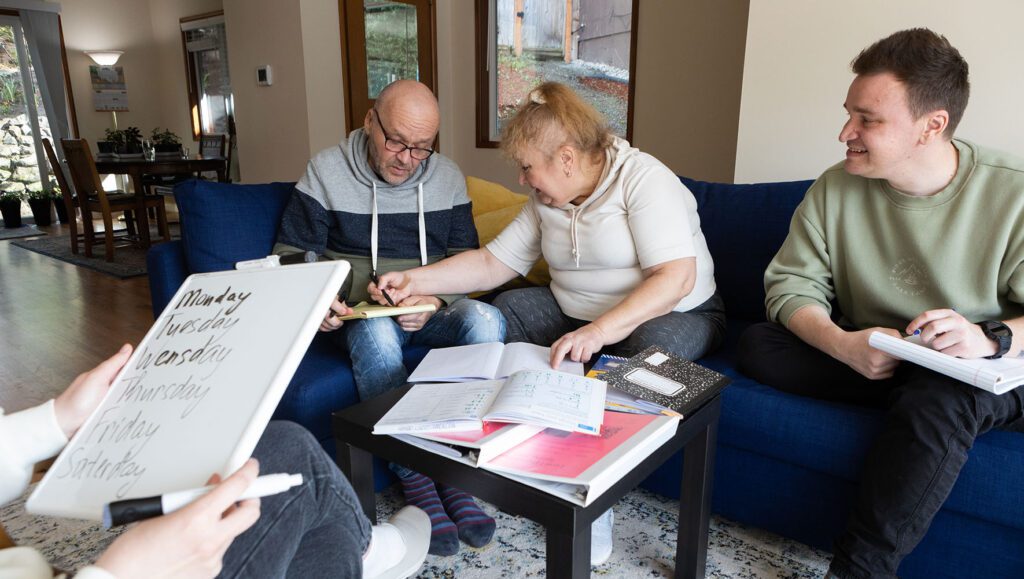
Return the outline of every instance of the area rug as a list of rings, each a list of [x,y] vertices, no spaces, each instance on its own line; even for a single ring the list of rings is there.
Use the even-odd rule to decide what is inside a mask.
[[[711,522],[706,577],[737,579],[809,579],[823,576],[828,566],[828,554],[789,540],[714,516]],[[669,500],[641,489],[628,494],[615,506],[614,551],[608,563],[592,569],[592,577],[667,577],[673,575],[678,501]],[[545,538],[543,528],[527,520],[506,514],[486,503],[482,507],[496,519],[498,527],[495,540],[484,548],[474,549],[463,545],[459,553],[451,557],[429,556],[418,577],[430,579],[445,578],[489,579],[545,576]],[[47,559],[58,568],[73,570],[95,559],[116,536],[94,524],[28,515],[22,507],[26,495],[0,509],[0,520],[18,544],[39,548]],[[393,487],[378,494],[378,519],[383,520],[402,505],[401,492]]]
[[[105,259],[105,247],[101,244],[93,246],[93,257],[85,257],[81,243],[78,254],[72,254],[69,236],[51,236],[43,238],[12,242],[13,245],[62,261],[117,277],[123,279],[146,275],[146,251],[139,248],[129,246],[115,248],[113,261],[108,263]]]
[[[32,224],[25,224],[20,227],[14,228],[8,228],[6,227],[0,228],[0,241],[5,240],[28,237],[39,236],[46,236],[47,233],[38,229],[36,225]]]

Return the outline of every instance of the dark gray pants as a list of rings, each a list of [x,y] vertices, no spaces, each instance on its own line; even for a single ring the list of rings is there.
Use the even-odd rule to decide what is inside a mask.
[[[672,312],[652,319],[638,326],[630,336],[618,343],[605,346],[601,352],[629,358],[654,344],[684,359],[695,360],[716,348],[724,337],[726,321],[723,302],[717,294],[689,312]],[[564,315],[548,286],[505,291],[492,302],[504,315],[507,323],[506,342],[525,342],[548,346],[565,334],[576,330],[590,322]]]
[[[224,556],[221,577],[271,578],[290,577],[315,578],[362,577],[362,556],[370,542],[371,526],[360,505],[350,484],[312,435],[298,424],[282,421],[271,421],[252,455],[259,460],[261,474],[287,473],[303,475],[303,484],[286,492],[261,499],[261,515],[255,525],[236,538]]]

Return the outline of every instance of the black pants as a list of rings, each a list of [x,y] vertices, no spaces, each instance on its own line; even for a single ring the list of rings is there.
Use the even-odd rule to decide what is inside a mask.
[[[894,577],[901,560],[920,542],[934,517],[950,493],[976,437],[992,429],[1022,418],[1024,395],[1020,388],[998,396],[907,362],[901,363],[893,377],[874,382],[806,343],[779,324],[763,323],[750,327],[740,339],[738,367],[744,374],[782,391],[824,400],[879,407],[886,409],[885,427],[869,451],[862,474],[860,493],[844,533],[836,543],[830,571],[842,579]]]

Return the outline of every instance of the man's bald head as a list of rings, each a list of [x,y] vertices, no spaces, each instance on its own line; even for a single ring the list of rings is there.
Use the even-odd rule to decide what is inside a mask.
[[[386,181],[394,185],[406,181],[422,161],[413,158],[408,151],[401,150],[401,146],[432,149],[440,125],[440,113],[436,98],[428,87],[414,80],[399,80],[390,84],[379,93],[375,105],[367,114],[364,120],[364,130],[369,138],[369,160],[375,171]],[[388,150],[385,141],[397,142],[398,153]]]
[[[416,119],[417,124],[427,124],[433,126],[435,137],[440,120],[440,114],[438,102],[431,89],[416,80],[402,79],[394,82],[385,87],[377,96],[375,107],[389,119],[396,114],[411,119]]]

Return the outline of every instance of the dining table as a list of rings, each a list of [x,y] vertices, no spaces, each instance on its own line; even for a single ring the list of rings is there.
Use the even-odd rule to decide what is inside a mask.
[[[192,157],[148,158],[115,158],[105,159],[97,158],[95,161],[97,172],[101,174],[116,174],[129,176],[134,194],[139,208],[135,211],[138,222],[139,241],[144,250],[151,245],[148,216],[145,203],[146,186],[143,179],[148,176],[166,176],[194,174],[205,172],[216,172],[218,181],[223,182],[227,181],[227,158],[197,155]]]

